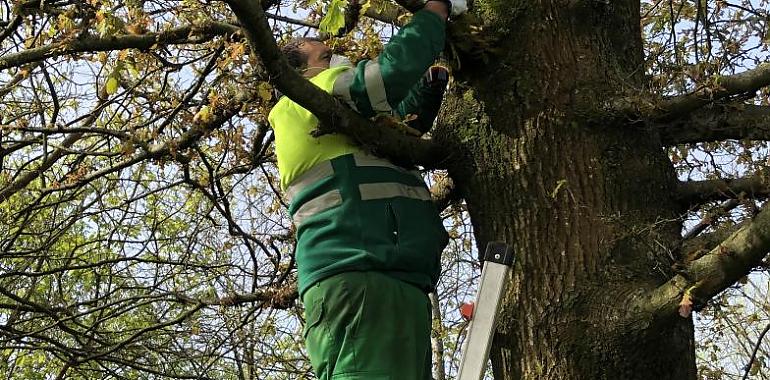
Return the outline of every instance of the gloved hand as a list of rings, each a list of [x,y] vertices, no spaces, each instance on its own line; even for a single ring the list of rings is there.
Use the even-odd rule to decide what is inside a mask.
[[[451,0],[451,7],[450,16],[452,17],[456,17],[468,11],[467,2],[466,0]]]
[[[450,17],[456,17],[468,11],[467,0],[434,0],[436,1],[440,1],[445,3],[449,6],[450,10]],[[432,0],[424,0],[423,4],[427,2]]]

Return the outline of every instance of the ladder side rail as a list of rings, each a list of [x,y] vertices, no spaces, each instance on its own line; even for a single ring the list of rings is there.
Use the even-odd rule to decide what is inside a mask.
[[[481,380],[484,375],[494,335],[497,313],[505,291],[509,274],[513,261],[513,251],[507,244],[496,242],[490,242],[485,253],[485,260],[482,270],[480,285],[477,294],[472,318],[468,327],[468,332],[463,347],[458,380]]]

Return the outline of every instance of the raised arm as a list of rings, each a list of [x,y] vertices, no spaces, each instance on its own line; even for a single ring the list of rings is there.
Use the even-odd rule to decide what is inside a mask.
[[[401,118],[406,120],[408,126],[417,130],[423,134],[430,130],[437,115],[443,100],[443,96],[448,82],[448,72],[446,68],[439,66],[434,66],[421,79],[416,85],[411,88],[408,94],[405,98],[398,106],[395,111]]]
[[[440,1],[428,1],[424,9],[415,13],[411,21],[396,34],[385,47],[382,53],[375,60],[365,60],[358,63],[356,67],[341,74],[335,81],[333,94],[340,97],[365,117],[370,117],[380,113],[391,113],[402,101],[438,56],[443,49],[445,40],[446,5]],[[438,10],[444,10],[443,15]]]

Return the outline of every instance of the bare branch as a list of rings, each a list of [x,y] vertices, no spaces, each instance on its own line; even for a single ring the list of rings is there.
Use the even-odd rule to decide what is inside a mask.
[[[25,187],[44,172],[53,166],[57,161],[68,153],[68,148],[78,141],[83,137],[83,133],[74,133],[66,138],[57,149],[53,152],[41,163],[39,167],[24,174],[15,181],[1,190],[0,191],[0,203],[4,202],[17,192]]]
[[[691,205],[697,205],[705,203],[709,201],[722,200],[737,198],[743,193],[752,198],[756,197],[763,198],[770,196],[770,186],[764,178],[757,176],[734,179],[723,179],[681,182],[678,193],[681,201]]]
[[[687,240],[693,238],[698,235],[714,223],[716,219],[728,213],[740,204],[739,199],[731,199],[709,211],[699,223],[683,235],[683,240]]]
[[[304,26],[310,28],[318,29],[320,24],[316,23],[310,22],[291,18],[273,14],[269,13],[265,13],[268,18],[287,23],[297,25]]]
[[[138,35],[128,35],[108,36],[103,38],[90,36],[79,39],[67,40],[36,48],[26,50],[13,54],[9,54],[0,58],[0,70],[6,69],[49,58],[76,53],[87,52],[120,50],[129,48],[144,49],[150,49],[155,45],[199,43],[207,41],[217,36],[231,34],[238,31],[238,26],[219,22],[206,22],[199,25],[189,25],[158,33],[150,33]]]
[[[707,254],[687,264],[683,271],[645,297],[638,300],[636,306],[656,317],[669,317],[677,314],[678,305],[684,294],[688,295],[693,301],[696,306],[703,306],[705,302],[721,292],[749,273],[754,267],[759,266],[770,251],[770,205],[766,205],[754,219],[744,225],[713,249]]]
[[[143,335],[149,332],[178,324],[188,319],[205,306],[202,304],[198,303],[188,310],[182,313],[175,319],[140,329],[122,341],[114,345],[105,351],[95,353],[84,358],[76,360],[76,364],[79,364],[98,359],[102,357],[107,356],[119,350],[134,341],[138,339]]]
[[[762,341],[770,329],[770,324],[768,324],[763,330],[760,334],[754,346],[750,360],[748,364],[746,365],[744,375],[741,380],[747,380],[750,373],[758,351]]]
[[[195,123],[192,127],[177,138],[162,144],[149,146],[147,150],[141,152],[114,165],[91,173],[76,181],[66,184],[60,184],[59,187],[43,189],[44,193],[66,190],[82,186],[104,176],[118,171],[143,161],[153,159],[158,159],[174,155],[180,161],[184,159],[177,154],[191,147],[207,134],[220,127],[228,120],[237,115],[242,106],[258,98],[258,94],[242,92],[237,94],[231,103],[216,109],[211,120],[206,122]]]
[[[433,370],[434,379],[439,380],[445,380],[446,376],[445,361],[443,360],[445,351],[442,331],[433,330],[431,334],[431,340],[434,358],[437,358]],[[435,292],[428,293],[431,304],[432,314],[434,321],[434,326],[443,326],[441,319],[441,311],[438,297]]]
[[[684,270],[685,265],[702,257],[707,254],[730,236],[736,232],[745,225],[748,221],[730,226],[721,226],[712,232],[703,234],[687,239],[682,242],[681,253],[681,262],[674,265],[675,270]]]
[[[3,41],[15,31],[22,24],[23,18],[20,14],[16,14],[13,19],[8,26],[7,25],[1,33],[0,31],[0,44]]]
[[[282,287],[269,287],[261,289],[253,293],[243,294],[230,294],[221,298],[199,299],[192,298],[180,293],[174,294],[178,299],[186,303],[201,304],[207,306],[237,306],[249,303],[262,303],[264,307],[280,309],[287,309],[291,307],[299,296],[296,284],[293,283]]]
[[[697,110],[687,117],[668,123],[659,127],[662,143],[666,145],[726,140],[730,139],[739,140],[770,140],[770,106],[760,106],[744,104],[737,105],[715,105]]]
[[[658,105],[657,109],[651,117],[658,121],[669,121],[684,116],[697,109],[719,100],[733,96],[751,94],[763,87],[770,85],[770,63],[764,63],[751,70],[734,75],[714,78],[714,86],[703,86],[690,94],[669,98]]]
[[[4,98],[7,94],[11,92],[21,81],[28,77],[33,70],[41,64],[38,62],[36,62],[19,69],[15,76],[1,88],[0,89],[0,99]]]
[[[327,129],[323,132],[338,132],[345,133],[358,143],[376,154],[390,158],[394,162],[404,165],[419,164],[429,167],[439,167],[447,158],[447,154],[442,147],[429,141],[406,136],[393,129],[371,127],[372,123],[343,105],[341,102],[308,81],[291,68],[286,60],[279,51],[264,13],[257,3],[245,0],[227,0],[228,5],[233,10],[244,30],[251,47],[262,59],[266,70],[270,73],[277,88],[284,94],[313,113]]]
[[[68,153],[68,148],[85,136],[81,131],[67,136],[56,150],[46,157],[39,167],[22,175],[12,183],[0,190],[0,204],[6,201],[17,192],[24,188],[30,183],[55,164],[60,159]],[[105,101],[100,101],[95,108],[82,123],[83,126],[87,126],[95,122],[105,105]]]
[[[157,129],[157,133],[162,134],[164,130],[175,118],[178,113],[191,102],[194,96],[197,95],[204,84],[208,75],[214,70],[215,65],[221,54],[225,49],[224,45],[220,45],[216,50],[212,52],[210,60],[200,74],[198,79],[194,85],[190,89],[179,104],[176,106],[166,118],[164,122],[159,125]]]

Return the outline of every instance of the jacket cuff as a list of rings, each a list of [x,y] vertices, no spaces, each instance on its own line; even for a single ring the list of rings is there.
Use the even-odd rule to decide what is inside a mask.
[[[435,26],[439,28],[444,31],[446,27],[446,21],[437,14],[431,11],[426,10],[422,9],[413,14],[413,18],[425,18],[427,22],[431,22],[435,24]]]

